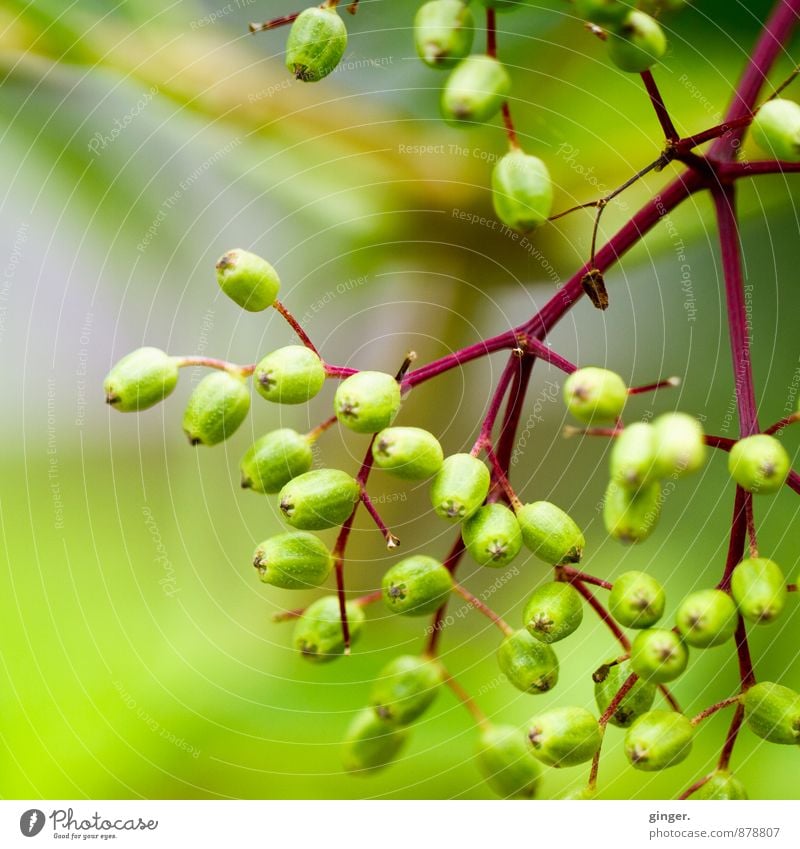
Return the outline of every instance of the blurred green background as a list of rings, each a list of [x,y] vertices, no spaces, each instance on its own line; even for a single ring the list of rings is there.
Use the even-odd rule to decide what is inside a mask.
[[[393,653],[419,650],[425,622],[390,619],[376,606],[353,656],[322,668],[306,664],[290,651],[291,626],[271,623],[272,614],[314,598],[263,587],[248,564],[255,544],[279,528],[274,501],[239,490],[237,460],[255,436],[282,423],[308,429],[328,415],[330,387],[306,409],[278,409],[256,398],[247,424],[216,450],[190,450],[180,429],[181,405],[199,375],[186,371],[174,398],[139,417],[109,412],[102,402],[101,380],[113,361],[140,344],[249,362],[293,338],[277,316],[243,314],[217,292],[212,262],[230,246],[248,247],[268,257],[282,273],[284,298],[331,362],[392,370],[411,347],[423,362],[515,323],[538,308],[587,256],[591,221],[580,213],[540,232],[527,246],[494,230],[488,186],[491,164],[505,149],[500,126],[465,132],[443,126],[436,111],[442,78],[413,57],[409,5],[362,0],[342,68],[320,86],[294,83],[281,65],[285,30],[249,37],[246,24],[293,10],[275,0],[79,2],[6,0],[0,10],[0,124],[2,156],[0,335],[3,368],[1,508],[4,568],[0,588],[0,793],[3,797],[489,798],[471,757],[476,737],[468,715],[447,692],[417,727],[400,763],[368,780],[345,776],[339,766],[339,739],[368,694],[370,678]],[[699,196],[686,204],[607,276],[613,307],[603,315],[582,303],[555,329],[553,346],[581,364],[606,364],[637,384],[674,373],[685,378],[681,389],[634,399],[632,414],[679,408],[706,417],[708,430],[732,436],[737,428],[710,201]],[[662,139],[638,79],[615,71],[563,1],[541,2],[500,19],[500,54],[514,70],[513,107],[524,147],[548,160],[561,208],[597,197],[657,156]],[[511,477],[526,498],[548,497],[570,510],[588,533],[588,570],[610,578],[629,568],[649,569],[667,584],[671,614],[685,591],[716,583],[724,562],[733,493],[721,455],[669,495],[659,530],[633,550],[607,540],[596,509],[605,485],[606,443],[560,437],[565,418],[553,372],[538,364]],[[800,377],[796,331],[798,239],[795,178],[770,177],[741,186],[748,294],[761,420],[770,423],[795,407]],[[716,123],[770,3],[701,0],[670,26],[670,54],[656,76],[682,133]],[[532,700],[497,678],[495,630],[479,615],[455,616],[442,641],[443,659],[493,719],[522,725],[533,711],[553,704],[592,704],[590,672],[616,652],[609,634],[588,615],[577,635],[559,647],[563,678],[556,691]],[[503,355],[413,391],[401,419],[433,429],[451,452],[470,445]],[[602,798],[671,798],[712,765],[730,719],[727,712],[705,724],[690,760],[660,775],[637,773],[625,766],[619,730],[610,729],[601,769]],[[406,552],[445,553],[453,533],[430,518],[425,487],[399,487],[375,475],[373,489]],[[796,750],[763,744],[743,732],[733,763],[754,798],[797,797]],[[758,677],[800,687],[797,601],[782,620],[751,635]],[[675,693],[691,714],[736,690],[736,661],[728,647],[697,653]],[[515,623],[530,589],[547,578],[541,563],[522,557],[511,580],[465,561],[461,580]],[[797,500],[789,491],[756,501],[761,549],[797,575]],[[354,536],[347,581],[354,592],[374,589],[391,558],[362,516]],[[365,438],[333,431],[321,439],[319,462],[353,469],[365,449]],[[654,174],[609,208],[603,227],[608,234],[671,176]],[[585,780],[584,769],[547,772],[544,793],[553,797]],[[776,82],[794,65],[789,49],[774,72]],[[460,211],[487,217],[483,224],[462,219]],[[783,439],[795,456],[798,433]]]

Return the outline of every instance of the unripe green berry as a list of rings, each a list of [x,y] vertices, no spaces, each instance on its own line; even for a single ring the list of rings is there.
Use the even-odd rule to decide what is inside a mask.
[[[414,19],[414,40],[417,52],[425,64],[433,68],[444,69],[452,67],[461,59],[468,55],[472,45],[474,33],[474,19],[468,5],[460,0],[430,0],[419,8]]]
[[[749,799],[745,786],[736,777],[726,770],[716,770],[712,775],[690,798],[697,800],[745,800]]]
[[[373,371],[362,371],[348,377],[338,386],[334,399],[334,411],[340,422],[357,433],[375,433],[389,426],[397,414],[401,404],[400,386],[396,379],[389,374]]]
[[[577,15],[595,24],[611,26],[621,23],[626,18],[630,11],[630,4],[621,0],[575,0],[575,10]]]
[[[494,209],[497,216],[506,226],[521,232],[529,232],[544,224],[551,214],[553,202],[553,188],[549,172],[544,162],[536,156],[525,154],[522,150],[516,149],[503,156],[495,165],[492,172],[492,196]]]
[[[306,8],[295,20],[288,35],[286,47],[286,67],[299,80],[305,82],[316,82],[330,74],[340,62],[347,45],[347,30],[335,7],[331,6]]]
[[[777,98],[768,101],[760,107],[751,125],[751,130],[754,141],[764,152],[778,160],[793,162],[800,162],[800,105],[790,100]]]
[[[382,581],[382,593],[385,604],[392,612],[414,616],[419,616],[433,613],[444,603],[452,589],[453,583],[450,573],[437,559],[424,555],[414,555],[397,563],[384,574]]]
[[[460,124],[481,123],[489,120],[498,112],[510,89],[510,78],[504,66],[495,58],[482,54],[469,56],[461,61],[449,75],[442,94],[441,105],[442,114],[447,121],[456,125]]]
[[[218,283],[223,292],[245,310],[255,312],[265,310],[274,304],[280,287],[280,281],[276,271],[268,262],[255,254],[241,249],[234,249],[223,255],[216,264],[217,278]]]
[[[585,423],[608,422],[615,422],[621,414],[628,396],[628,390],[622,378],[612,371],[595,367],[586,367],[573,372],[565,381],[563,389],[564,400],[568,409],[576,418]]]
[[[293,632],[293,644],[303,657],[314,662],[329,662],[342,655],[344,650],[340,610],[338,596],[332,595],[323,597],[313,602],[298,619]],[[365,618],[363,607],[353,602],[347,602],[345,606],[351,642],[355,642],[361,634]]]
[[[756,494],[770,494],[779,491],[785,482],[791,469],[791,461],[784,447],[775,437],[764,434],[757,434],[740,440],[733,445],[729,454],[728,463],[729,472],[735,481],[746,491]]]
[[[665,55],[667,48],[667,40],[663,30],[656,20],[642,12],[634,10],[608,33],[608,50],[610,58],[621,70],[632,73],[640,73],[647,70]]]
[[[438,472],[443,463],[443,451],[438,441],[429,431],[415,427],[391,427],[383,430],[377,435],[373,444],[372,453],[375,466],[402,479],[411,480],[418,480],[430,477]]]
[[[280,509],[287,523],[294,527],[304,530],[320,530],[340,525],[348,518],[360,496],[359,482],[343,471],[335,469],[324,468],[307,472],[292,479],[280,490],[279,497]]]
[[[653,425],[655,440],[655,462],[654,475],[661,478],[678,477],[697,471],[703,466],[707,455],[703,429],[699,421],[695,418],[683,413],[667,413],[655,419]]]
[[[261,493],[276,493],[292,479],[310,470],[313,460],[311,445],[306,437],[289,428],[283,428],[268,433],[256,440],[242,458],[240,464],[242,488],[249,489]]]
[[[431,658],[412,655],[404,655],[395,658],[382,668],[372,686],[369,701],[379,719],[392,724],[407,725],[420,717],[434,701],[442,683],[442,670],[438,663]]]
[[[662,500],[661,486],[659,481],[652,481],[641,486],[634,491],[611,480],[606,489],[603,505],[603,517],[605,528],[612,537],[623,543],[631,544],[641,542],[649,536],[656,526],[660,516]]]
[[[523,505],[517,509],[516,514],[522,532],[523,542],[535,555],[549,564],[556,565],[579,562],[583,554],[585,539],[580,529],[568,514],[550,502],[539,501]]]
[[[610,458],[610,474],[613,481],[620,486],[629,490],[637,491],[655,475],[656,443],[654,427],[644,422],[637,422],[625,427],[614,440]]]
[[[630,657],[632,670],[642,678],[653,683],[664,683],[674,680],[684,672],[688,663],[688,651],[680,636],[671,630],[661,629],[651,629],[639,632],[632,643]]]
[[[609,597],[609,610],[616,621],[625,627],[641,629],[648,628],[657,623],[663,614],[666,600],[664,589],[656,579],[647,573],[639,571],[629,571],[619,576],[614,582]]]
[[[653,683],[638,678],[633,686],[623,697],[609,720],[612,725],[627,729],[636,719],[649,711],[655,698],[657,688]],[[596,703],[600,714],[604,714],[620,689],[633,672],[629,660],[603,667],[601,680],[596,680],[594,690]]]
[[[372,709],[368,708],[358,713],[350,724],[346,733],[343,749],[343,763],[345,770],[353,774],[367,775],[379,771],[392,763],[397,757],[408,738],[408,729],[390,725],[378,718]]]
[[[487,496],[490,484],[490,473],[485,464],[477,458],[465,453],[456,453],[445,458],[431,485],[430,492],[431,503],[436,513],[442,518],[452,521],[460,521],[472,515],[481,505]]]
[[[657,771],[678,764],[688,756],[691,750],[694,730],[690,720],[682,714],[673,711],[653,710],[636,719],[626,734],[624,748],[626,757],[634,768],[645,771]]]
[[[462,526],[462,538],[469,553],[475,561],[482,565],[497,568],[507,565],[517,556],[522,545],[522,534],[516,517],[510,509],[500,503],[492,503],[481,507],[465,520]]]
[[[545,643],[557,642],[571,635],[579,626],[583,618],[583,607],[580,595],[574,587],[567,583],[554,581],[537,588],[532,594],[525,607],[523,615],[523,622],[528,631],[538,640]]]
[[[744,697],[745,719],[750,729],[758,736],[770,742],[789,745],[800,745],[800,694],[790,688],[771,682],[762,682],[748,689]]]
[[[232,435],[246,418],[250,405],[250,393],[243,378],[223,371],[218,371],[204,377],[191,394],[183,418],[183,429],[192,445],[216,445]]]
[[[536,798],[541,772],[540,764],[533,756],[522,732],[513,726],[505,725],[489,725],[481,730],[477,754],[478,765],[489,787],[501,798],[531,800]]]
[[[257,365],[254,375],[255,386],[260,395],[269,401],[284,404],[299,404],[307,402],[319,392],[325,382],[325,368],[318,355],[305,346],[292,345],[275,350],[264,357]]]
[[[497,657],[500,668],[513,686],[524,692],[532,694],[540,694],[551,690],[558,682],[559,666],[557,656],[551,647],[534,638],[526,629],[520,629],[505,638],[498,650]]]
[[[717,589],[706,589],[691,593],[681,603],[676,614],[676,625],[686,643],[692,647],[705,648],[720,645],[733,637],[738,621],[738,613],[735,602],[727,593]]]
[[[161,350],[151,347],[142,347],[126,355],[114,365],[104,380],[104,388],[107,404],[122,412],[130,412],[144,410],[158,403],[169,395],[174,389],[177,383],[179,374],[178,361]]]
[[[253,562],[262,582],[286,589],[304,589],[321,585],[329,575],[333,562],[331,553],[322,541],[312,534],[304,532],[289,532],[276,535],[262,542],[255,551]]]
[[[566,767],[578,765],[591,760],[599,748],[602,740],[601,732],[597,719],[582,707],[564,707],[550,709],[530,719],[528,737],[536,757],[547,764],[556,767]]]
[[[766,558],[749,558],[740,562],[734,570],[731,579],[731,592],[742,616],[749,621],[760,624],[767,624],[772,622],[782,613],[787,597],[786,580],[780,567],[773,561]]]

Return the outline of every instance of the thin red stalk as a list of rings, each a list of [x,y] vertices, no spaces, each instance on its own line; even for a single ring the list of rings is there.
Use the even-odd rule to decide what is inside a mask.
[[[502,632],[506,636],[512,635],[513,630],[508,624],[500,615],[460,584],[454,582],[453,591],[462,597],[469,605],[473,607],[495,624]]]
[[[750,557],[754,558],[758,557],[758,553],[757,534],[755,524],[753,498],[752,494],[748,492],[745,496],[745,510],[747,534],[749,541],[749,545]]]
[[[717,448],[727,452],[736,444],[736,440],[729,438],[705,434],[704,439],[705,443],[711,447]]]
[[[630,651],[630,642],[603,605],[599,602],[591,591],[577,578],[574,578],[569,581],[583,597],[609,629],[620,644],[626,651]]]
[[[496,14],[494,8],[486,8],[486,54],[491,57],[497,57]]]
[[[746,177],[773,174],[796,173],[800,172],[800,162],[785,162],[778,160],[759,161],[754,162],[748,161],[729,163],[722,163],[717,166],[717,171],[720,177],[728,180]]]
[[[333,415],[307,433],[306,436],[309,442],[314,442],[323,433],[338,423],[338,416]]]
[[[680,139],[676,144],[677,149],[683,151],[688,151],[706,142],[717,139],[738,127],[746,127],[752,122],[752,115],[748,115],[734,121],[721,123],[691,136]]]
[[[530,352],[534,354],[540,359],[554,366],[567,374],[570,374],[577,370],[577,366],[553,350],[545,343],[534,337],[529,337],[527,341],[527,347]]]
[[[238,374],[244,376],[252,374],[257,366],[253,364],[243,366],[230,362],[215,358],[200,356],[186,356],[176,357],[177,363],[180,368],[193,366],[206,367]]]
[[[606,726],[624,698],[637,682],[639,676],[633,672],[623,683],[599,719],[599,723],[603,737],[605,732]],[[591,789],[596,787],[599,768],[599,763],[602,744],[602,737],[601,740],[601,745],[595,753],[592,762],[588,784]]]
[[[273,621],[277,623],[287,621],[302,616],[308,607],[304,606],[298,608],[282,611],[273,615]],[[383,594],[381,590],[377,590],[352,600],[353,604],[363,607],[382,600]]]
[[[711,773],[696,781],[685,790],[678,798],[678,800],[686,800],[709,781],[712,776]]]
[[[319,353],[314,345],[299,323],[292,314],[280,300],[275,300],[273,306],[290,326],[294,331],[304,346],[319,355]]]
[[[732,572],[741,559],[744,550],[746,531],[746,524],[744,520],[745,506],[745,491],[737,485],[736,490],[731,527],[732,528],[724,572],[716,588],[729,592]]]
[[[492,476],[494,480],[502,489],[505,494],[508,501],[515,510],[521,507],[522,505],[511,484],[506,473],[490,443],[484,443],[484,449],[490,462],[492,469]]]
[[[691,722],[694,727],[707,718],[713,715],[719,711],[733,704],[741,703],[741,694],[737,694],[737,695],[723,700],[708,707],[692,718]]]
[[[357,373],[357,369],[332,365],[325,363],[325,371],[326,377],[333,378],[345,378]]]
[[[425,653],[431,656],[435,656],[437,652],[444,621],[447,604],[446,600],[445,603],[435,612],[430,628],[430,635],[425,649]],[[455,541],[443,564],[451,574],[454,574],[461,558],[465,550],[465,546],[460,531]]]
[[[504,101],[502,108],[502,117],[509,145],[512,150],[518,150],[520,147],[512,117],[510,105],[508,101]]]
[[[282,26],[290,24],[299,16],[300,12],[297,12],[278,17],[262,23],[249,23],[249,29],[251,33],[255,33],[270,30]]]
[[[477,453],[490,441],[493,428],[509,386],[520,367],[520,358],[512,354],[502,372],[496,388],[491,399],[489,407],[483,421],[478,438],[473,448],[473,453]]]
[[[789,416],[783,418],[768,428],[764,432],[765,434],[772,435],[782,430],[786,427],[799,421],[800,421],[800,412],[796,412]]]
[[[789,487],[799,494],[800,494],[800,474],[793,470],[790,472],[786,482]]]
[[[641,76],[661,127],[668,142],[674,142],[679,139],[679,135],[669,114],[660,91],[649,69],[641,73]]]
[[[473,344],[429,363],[408,373],[403,381],[403,385],[410,388],[437,376],[462,364],[500,350],[514,348],[518,343],[517,332],[514,328],[494,337]]]
[[[641,386],[628,388],[628,395],[636,395],[656,391],[662,388],[679,386],[680,380],[675,377],[671,377]]]
[[[571,566],[564,565],[557,567],[559,572],[567,576],[572,580],[576,580],[603,588],[610,591],[613,587],[612,583],[584,572],[578,570]]]
[[[373,503],[369,495],[365,489],[361,489],[360,498],[371,518],[383,536],[389,549],[397,548],[400,544],[400,540],[389,530]]]
[[[497,459],[501,467],[508,473],[520,419],[535,360],[533,357],[526,355],[522,358],[520,368],[516,374],[509,392],[509,398],[501,425],[496,450]]]
[[[727,769],[729,765],[731,756],[733,751],[738,734],[741,728],[744,716],[744,707],[740,704],[737,708],[726,736],[725,742],[722,749],[718,763],[718,769]]]

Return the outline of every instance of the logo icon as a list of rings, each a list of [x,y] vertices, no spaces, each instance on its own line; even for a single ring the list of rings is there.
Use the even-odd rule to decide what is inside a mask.
[[[45,822],[45,816],[42,810],[36,809],[29,809],[23,813],[20,819],[20,829],[22,834],[28,837],[32,837],[38,835],[44,826]]]

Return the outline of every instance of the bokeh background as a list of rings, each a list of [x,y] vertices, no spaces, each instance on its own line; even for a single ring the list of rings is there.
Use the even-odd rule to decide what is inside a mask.
[[[293,338],[276,315],[245,315],[217,292],[212,263],[225,249],[240,245],[264,254],[280,269],[285,300],[332,363],[393,370],[411,347],[423,362],[517,322],[543,304],[588,254],[591,219],[578,213],[522,243],[498,232],[487,189],[492,162],[505,151],[498,125],[467,132],[446,127],[437,116],[441,77],[413,56],[409,4],[362,0],[342,68],[319,86],[295,83],[282,66],[285,29],[250,37],[246,23],[294,10],[275,0],[5,1],[0,9],[0,195],[0,352],[3,362],[0,619],[0,792],[5,797],[96,798],[489,798],[472,757],[476,735],[468,715],[447,692],[415,727],[411,744],[394,767],[366,780],[342,774],[338,742],[379,667],[395,653],[419,650],[426,623],[389,618],[376,606],[353,657],[320,668],[305,663],[290,651],[291,626],[271,623],[273,613],[313,599],[260,585],[249,563],[254,545],[280,528],[274,501],[239,490],[237,461],[254,437],[281,424],[308,429],[329,415],[331,386],[306,409],[279,409],[255,397],[251,416],[234,438],[214,450],[190,449],[180,429],[181,406],[199,375],[188,370],[169,402],[140,416],[121,416],[104,406],[100,382],[113,361],[141,344],[250,362]],[[734,436],[737,427],[710,200],[701,195],[687,203],[607,276],[612,308],[603,314],[582,303],[554,331],[553,345],[580,364],[606,364],[637,384],[672,374],[685,378],[680,389],[634,399],[632,415],[679,408],[706,418],[708,431]],[[596,198],[656,157],[662,139],[638,78],[616,72],[563,0],[537,0],[500,19],[500,50],[514,74],[513,108],[525,148],[547,159],[557,187],[557,208]],[[667,585],[670,617],[685,591],[715,584],[723,566],[733,494],[722,455],[668,496],[659,530],[641,547],[625,548],[607,539],[597,512],[606,479],[607,443],[564,438],[558,373],[536,367],[512,477],[525,498],[551,498],[573,513],[588,535],[588,570],[610,578],[630,568],[649,569]],[[794,409],[800,384],[797,178],[771,177],[740,185],[748,294],[761,419],[770,423]],[[770,3],[701,0],[670,25],[670,54],[656,75],[681,132],[690,133],[717,122]],[[522,725],[534,710],[557,704],[592,704],[591,670],[617,652],[609,634],[588,615],[577,635],[559,646],[563,680],[553,692],[533,699],[499,680],[494,658],[498,634],[481,616],[457,614],[442,639],[443,659],[494,720]],[[503,355],[413,391],[401,420],[431,428],[451,453],[471,444]],[[730,715],[726,713],[705,723],[690,760],[660,775],[638,773],[625,766],[619,730],[609,729],[601,770],[601,798],[669,798],[707,770],[718,753]],[[430,517],[425,486],[399,486],[375,474],[373,490],[407,551],[444,554],[453,533]],[[797,751],[768,745],[743,732],[733,764],[755,798],[796,797]],[[464,563],[461,580],[515,623],[529,591],[548,576],[539,562],[522,556],[509,576]],[[757,676],[800,687],[797,599],[780,623],[751,633]],[[736,690],[736,663],[731,646],[693,654],[690,670],[674,689],[690,714]],[[788,492],[756,501],[761,548],[795,577],[798,570],[798,501]],[[363,516],[354,535],[347,580],[355,592],[374,588],[391,559]],[[318,462],[353,469],[365,449],[365,438],[333,431],[321,439]],[[610,207],[603,222],[607,235],[670,177],[654,173]],[[584,770],[548,771],[543,792],[552,797],[583,782]],[[772,76],[782,80],[798,56],[789,49]],[[787,431],[783,441],[795,456],[799,434]]]

